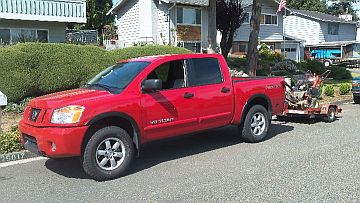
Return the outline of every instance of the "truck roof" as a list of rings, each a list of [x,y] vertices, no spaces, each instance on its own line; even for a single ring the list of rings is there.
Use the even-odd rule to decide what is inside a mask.
[[[170,54],[162,55],[148,56],[123,60],[118,61],[118,63],[123,62],[134,62],[138,61],[147,62],[154,62],[162,59],[165,58],[173,57],[176,58],[180,56],[186,58],[196,57],[197,58],[217,57],[220,55],[218,54],[204,54],[195,53],[191,54]]]

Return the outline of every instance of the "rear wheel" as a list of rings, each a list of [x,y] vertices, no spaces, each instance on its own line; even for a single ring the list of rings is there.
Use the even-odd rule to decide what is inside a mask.
[[[130,165],[132,161],[134,153],[134,146],[131,139],[129,135],[126,131],[119,127],[114,126],[110,126],[101,129],[96,132],[90,139],[84,151],[82,164],[85,172],[95,180],[100,181],[108,180],[117,178],[124,174]]]
[[[360,96],[353,95],[355,105],[356,104],[360,104]]]
[[[325,117],[324,118],[325,121],[327,122],[331,122],[335,121],[336,117],[336,109],[334,107],[330,107],[328,111],[328,115]]]
[[[247,142],[254,143],[262,141],[266,138],[268,130],[270,123],[270,117],[268,111],[263,106],[259,105],[256,105],[252,107],[251,108],[247,114],[244,121],[244,125],[242,127],[242,131],[241,136],[243,140]]]

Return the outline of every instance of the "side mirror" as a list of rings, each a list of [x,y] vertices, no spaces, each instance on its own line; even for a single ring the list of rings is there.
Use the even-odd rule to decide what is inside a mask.
[[[145,80],[142,84],[142,90],[146,92],[148,92],[160,90],[162,89],[162,80],[160,79],[147,79],[149,80]]]

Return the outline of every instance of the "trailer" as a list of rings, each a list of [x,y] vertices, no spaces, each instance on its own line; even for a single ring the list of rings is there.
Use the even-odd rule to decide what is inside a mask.
[[[342,112],[342,109],[338,105],[334,104],[320,104],[318,100],[321,94],[321,90],[320,89],[323,82],[329,75],[331,71],[327,70],[321,75],[312,74],[309,72],[304,75],[302,79],[299,79],[294,87],[291,86],[289,80],[287,80],[286,89],[286,97],[284,110],[281,114],[277,115],[279,118],[284,117],[307,117],[311,119],[314,118],[319,117],[323,118],[325,122],[331,122],[335,121],[338,114]]]

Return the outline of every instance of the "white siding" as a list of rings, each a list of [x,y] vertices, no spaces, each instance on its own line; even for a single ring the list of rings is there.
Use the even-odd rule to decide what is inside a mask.
[[[259,36],[261,41],[279,41],[283,40],[283,15],[279,13],[278,18],[278,24],[276,25],[261,25]],[[250,30],[250,24],[246,23],[244,23],[236,32],[235,34],[234,41],[247,41],[249,40]],[[270,14],[275,15],[277,10],[277,6],[273,1],[265,0],[264,0],[262,4],[262,14]],[[245,7],[245,11],[250,12],[252,11],[252,6]]]
[[[342,41],[355,41],[356,39],[356,34],[357,36],[356,29],[356,24],[340,24],[339,29],[339,40]]]
[[[305,41],[305,45],[314,45],[319,44],[324,42],[345,41],[356,41],[356,25],[354,24],[339,23],[339,35],[328,35],[328,29],[329,23],[320,21],[310,18],[298,15],[293,15],[286,17],[285,22],[285,31],[287,35],[292,36]]]
[[[306,45],[317,44],[322,40],[324,39],[323,33],[320,33],[321,28],[320,23],[312,19],[304,17],[300,17],[291,15],[292,16],[287,16],[285,19],[285,33],[290,36],[296,37],[298,39],[304,40],[306,47]]]
[[[140,36],[140,41],[145,42],[154,42],[152,30],[153,29],[152,22],[152,2],[154,1],[144,0],[139,0],[139,16]]]
[[[140,29],[139,14],[140,16],[139,9],[139,0],[133,0],[131,1],[127,1],[123,6],[117,13],[119,24],[118,30],[119,40],[124,41],[124,42],[126,46],[130,46],[135,42],[139,42],[140,38]]]
[[[168,16],[166,16],[166,12],[167,12],[169,8],[167,4],[161,3],[159,5],[158,3],[157,11],[156,11],[158,19],[158,34],[157,32],[158,43],[163,44],[163,43],[167,44],[169,43],[169,39],[170,33],[169,34],[170,29],[169,27]]]

